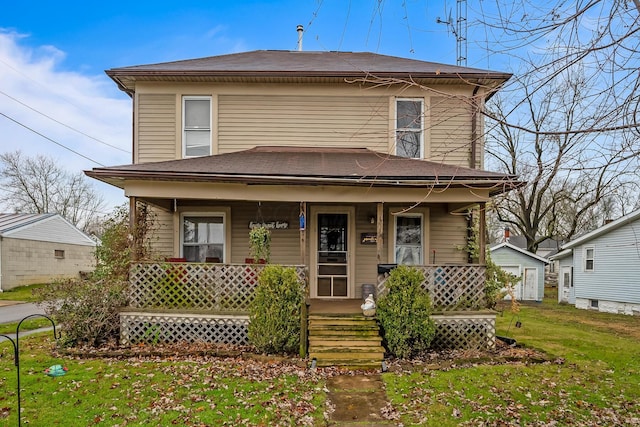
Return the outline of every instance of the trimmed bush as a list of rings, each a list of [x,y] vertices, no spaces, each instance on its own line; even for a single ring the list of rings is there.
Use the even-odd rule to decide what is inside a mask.
[[[254,298],[249,307],[250,321],[248,328],[248,339],[261,353],[294,353],[299,350],[300,340],[300,325],[301,307],[304,299],[302,287],[294,268],[277,265],[268,265],[260,272]]]
[[[431,300],[426,290],[422,289],[421,284],[424,280],[424,275],[417,269],[401,265],[391,271],[386,283],[388,292],[377,301],[377,318],[382,328],[385,343],[389,352],[393,355],[400,358],[408,358],[418,355],[428,349],[435,335],[435,322],[430,318],[431,310]]]

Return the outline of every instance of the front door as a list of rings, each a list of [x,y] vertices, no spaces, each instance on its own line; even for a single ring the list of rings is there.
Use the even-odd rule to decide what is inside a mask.
[[[345,213],[317,213],[317,239],[316,246],[317,250],[316,279],[316,297],[325,298],[348,298],[349,278],[348,252],[350,243],[348,229],[349,216]]]

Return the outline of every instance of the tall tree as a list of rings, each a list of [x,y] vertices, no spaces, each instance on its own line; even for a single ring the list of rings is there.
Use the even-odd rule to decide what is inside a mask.
[[[499,197],[494,206],[494,211],[501,223],[509,225],[527,239],[527,248],[534,253],[542,241],[548,238],[567,240],[579,233],[599,226],[604,219],[597,216],[614,214],[611,195],[633,182],[631,176],[636,164],[633,151],[622,130],[606,132],[573,132],[588,127],[596,111],[604,106],[593,104],[593,98],[588,96],[593,90],[592,83],[580,72],[572,70],[562,73],[563,80],[555,79],[544,87],[538,88],[531,84],[532,74],[514,78],[511,93],[496,95],[489,107],[488,114],[491,118],[487,140],[487,163],[495,169],[519,176],[527,185]],[[523,97],[514,97],[512,93],[520,93]]]
[[[57,213],[81,229],[91,224],[104,208],[103,198],[94,190],[82,172],[70,173],[61,168],[53,159],[42,155],[31,157],[23,156],[20,151],[0,154],[0,178],[7,196],[2,207],[20,213]]]

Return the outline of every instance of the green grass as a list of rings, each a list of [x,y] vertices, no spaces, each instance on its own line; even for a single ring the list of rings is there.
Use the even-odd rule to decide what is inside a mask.
[[[384,374],[388,396],[401,414],[404,425],[437,425],[441,427],[463,425],[545,425],[553,421],[560,425],[640,425],[640,410],[637,404],[640,396],[640,318],[578,310],[570,306],[547,302],[523,307],[517,315],[507,313],[497,318],[497,334],[515,338],[519,344],[546,352],[554,361],[540,364],[483,365],[439,371],[425,371],[408,374]],[[521,328],[514,327],[516,319],[523,323]]]
[[[34,302],[35,298],[33,295],[32,291],[47,285],[45,284],[32,284],[34,285],[23,286],[0,292],[0,300],[13,301]]]
[[[26,331],[33,330],[45,327],[50,327],[52,326],[51,322],[47,319],[39,317],[35,317],[37,318],[28,319],[23,322],[20,326],[20,331],[21,333]],[[19,322],[0,324],[0,334],[15,334],[17,326]]]
[[[21,340],[22,423],[34,426],[134,425],[139,426],[191,425],[226,426],[316,425],[322,422],[324,402],[324,380],[314,377],[307,370],[290,365],[283,367],[250,360],[230,358],[199,358],[175,360],[171,358],[85,359],[51,356],[51,334],[43,334]],[[12,347],[6,343],[0,343],[0,425],[16,425],[16,386]],[[42,371],[53,364],[62,364],[68,368],[67,375],[55,378],[47,377]]]

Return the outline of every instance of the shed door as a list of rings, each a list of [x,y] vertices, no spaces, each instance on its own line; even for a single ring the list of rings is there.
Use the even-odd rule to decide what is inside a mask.
[[[537,268],[524,268],[524,276],[523,293],[522,300],[538,300],[538,273]]]
[[[519,279],[521,273],[520,266],[500,266],[504,271],[515,276]],[[517,282],[512,284],[514,292],[514,295],[517,300],[520,300],[522,294],[521,290],[522,286],[521,284],[521,280],[517,280]],[[512,298],[510,294],[505,295],[505,299],[509,300]]]
[[[573,287],[572,276],[572,266],[562,266],[560,273],[560,293],[559,302],[569,303],[571,298],[571,292]]]

